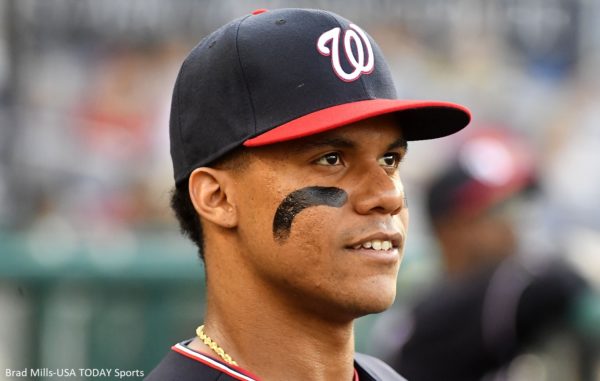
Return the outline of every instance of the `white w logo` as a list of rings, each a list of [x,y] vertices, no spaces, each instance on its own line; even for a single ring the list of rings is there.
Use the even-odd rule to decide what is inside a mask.
[[[367,74],[372,72],[374,67],[374,57],[372,47],[366,33],[360,28],[353,24],[349,24],[350,29],[344,31],[344,51],[349,63],[354,69],[351,73],[345,72],[340,63],[339,42],[341,28],[337,27],[330,30],[322,34],[319,38],[317,44],[317,48],[320,53],[325,56],[331,56],[332,64],[334,71],[339,78],[348,82],[356,80],[363,74]],[[356,47],[357,58],[352,49],[352,44]],[[325,45],[332,40],[331,49]],[[366,46],[367,62],[365,63],[365,48]]]

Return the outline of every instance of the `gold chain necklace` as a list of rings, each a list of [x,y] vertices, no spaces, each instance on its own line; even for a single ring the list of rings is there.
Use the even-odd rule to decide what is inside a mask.
[[[204,325],[201,325],[196,329],[196,333],[199,338],[223,360],[227,363],[232,365],[239,366],[231,357],[231,356],[226,353],[215,341],[205,334],[204,329]],[[355,369],[353,380],[358,381],[358,375]]]
[[[196,330],[196,333],[199,338],[222,359],[227,363],[232,365],[239,366],[231,357],[231,356],[226,353],[217,343],[204,333],[204,325],[200,325]]]

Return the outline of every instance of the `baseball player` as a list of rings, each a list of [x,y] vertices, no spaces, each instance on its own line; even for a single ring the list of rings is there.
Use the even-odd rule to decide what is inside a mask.
[[[519,253],[515,215],[520,209],[517,199],[536,189],[535,173],[529,152],[519,139],[506,131],[481,128],[461,145],[447,167],[426,187],[426,207],[443,262],[444,276],[413,308],[407,319],[399,319],[384,330],[386,337],[407,337],[389,358],[389,364],[413,381],[458,381],[503,380],[510,378],[506,374],[512,361],[548,333],[559,327],[574,329],[567,324],[570,317],[577,316],[577,308],[588,295],[589,287],[581,276],[564,263],[551,259],[553,255],[532,257]]]
[[[146,380],[263,380],[267,381],[322,380],[403,380],[380,360],[354,352],[353,322],[357,317],[386,310],[395,298],[397,272],[402,258],[408,225],[408,213],[399,171],[408,140],[431,139],[454,133],[469,124],[471,113],[464,107],[446,102],[398,100],[387,64],[378,46],[363,29],[338,15],[320,10],[285,9],[268,11],[261,9],[227,24],[203,39],[191,52],[182,65],[173,93],[170,124],[171,151],[176,185],[171,202],[183,230],[197,245],[206,270],[206,318],[192,339],[177,344]]]

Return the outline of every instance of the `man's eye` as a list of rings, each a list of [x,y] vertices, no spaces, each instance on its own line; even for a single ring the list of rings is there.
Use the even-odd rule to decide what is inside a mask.
[[[341,155],[338,153],[329,153],[319,158],[316,162],[317,164],[330,166],[341,165],[342,163],[341,159]]]
[[[378,161],[379,164],[384,167],[393,168],[398,168],[399,164],[400,164],[401,160],[400,154],[396,153],[387,153],[381,157]]]

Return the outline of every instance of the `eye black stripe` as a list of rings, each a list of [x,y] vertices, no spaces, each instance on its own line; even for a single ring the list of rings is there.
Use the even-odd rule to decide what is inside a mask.
[[[295,216],[303,210],[309,207],[323,205],[339,208],[346,203],[348,197],[346,192],[340,188],[332,187],[311,186],[311,187],[302,188],[291,193],[283,200],[277,209],[273,221],[273,234],[276,241],[283,243],[289,236],[292,223]]]

